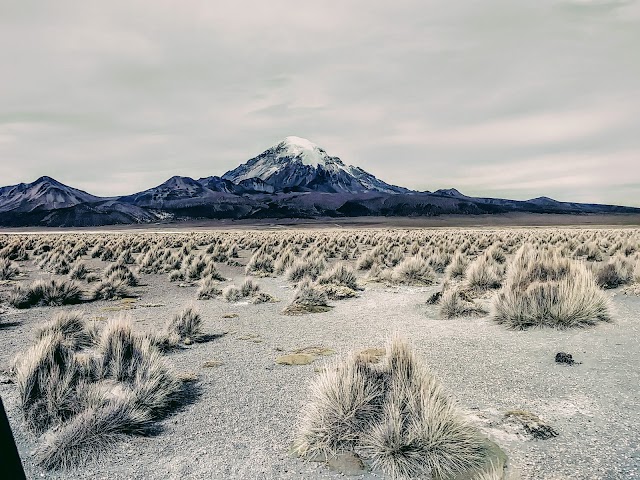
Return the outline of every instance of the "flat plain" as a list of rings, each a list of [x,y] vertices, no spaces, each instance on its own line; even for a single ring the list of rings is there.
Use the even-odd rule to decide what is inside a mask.
[[[311,403],[315,402],[310,385],[353,352],[369,352],[372,363],[385,361],[390,338],[402,337],[441,385],[463,421],[496,444],[507,458],[503,469],[486,478],[556,479],[640,479],[640,322],[640,230],[625,226],[565,228],[561,227],[402,228],[349,228],[288,227],[160,232],[129,230],[102,232],[10,233],[0,236],[0,271],[10,272],[0,283],[0,364],[3,368],[0,390],[28,478],[128,478],[321,479],[340,478],[353,469],[293,453]],[[92,444],[65,446],[62,435],[78,416],[95,411],[76,402],[69,413],[50,399],[44,426],[35,429],[20,373],[24,374],[28,349],[44,338],[43,326],[64,312],[74,312],[97,340],[71,348],[71,355],[90,356],[102,351],[105,331],[123,323],[142,336],[190,391],[157,416],[143,434],[124,430]],[[383,462],[371,463],[367,445],[354,442],[359,478],[393,478],[397,474]],[[186,335],[170,326],[173,316],[183,319],[188,308],[198,321]],[[75,292],[46,292],[55,281],[79,288]],[[114,378],[93,373],[84,380],[103,386]],[[526,286],[518,276],[526,267],[538,273]],[[571,353],[575,364],[555,362],[558,352]],[[526,418],[547,427],[552,434],[543,436]],[[113,402],[113,387],[101,402]],[[543,295],[522,305],[515,300]],[[80,392],[79,382],[68,388]]]

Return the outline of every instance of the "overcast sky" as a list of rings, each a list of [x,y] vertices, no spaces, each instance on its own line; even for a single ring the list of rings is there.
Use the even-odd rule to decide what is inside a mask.
[[[449,0],[343,0],[169,1],[155,0],[63,1],[0,0],[0,185],[31,181],[44,174],[97,195],[127,194],[154,186],[174,175],[198,177],[220,175],[290,135],[306,137],[349,164],[357,165],[388,182],[420,190],[455,187],[467,194],[524,199],[545,195],[561,200],[640,205],[640,1],[630,0],[490,0],[453,2]]]

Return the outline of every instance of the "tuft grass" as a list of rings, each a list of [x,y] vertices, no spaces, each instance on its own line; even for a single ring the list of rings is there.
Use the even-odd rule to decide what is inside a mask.
[[[340,452],[358,450],[370,460],[373,466],[380,469],[392,478],[452,478],[458,474],[482,467],[487,459],[486,446],[479,432],[462,418],[451,399],[444,393],[439,383],[403,341],[395,338],[389,342],[384,359],[376,364],[365,362],[361,356],[353,355],[334,366],[323,370],[311,385],[309,402],[305,407],[295,441],[295,451],[302,456],[311,458],[319,456],[327,458]]]
[[[324,290],[314,283],[309,279],[304,279],[298,286],[291,304],[287,306],[283,312],[286,315],[298,315],[306,313],[321,313],[329,310],[328,299],[327,295]]]
[[[27,427],[36,434],[44,434],[35,456],[39,465],[46,469],[71,468],[104,453],[107,448],[124,436],[148,433],[156,421],[166,416],[187,399],[188,393],[183,380],[164,359],[160,350],[154,346],[149,336],[134,332],[129,321],[123,318],[112,320],[99,332],[87,326],[79,312],[65,312],[57,316],[37,331],[35,343],[23,354],[16,359],[15,370],[21,405]],[[175,330],[183,334],[196,335],[199,325],[193,314],[181,314]]]
[[[83,292],[79,284],[72,281],[55,279],[45,280],[39,279],[28,285],[18,285],[13,291],[9,300],[10,304],[19,309],[24,309],[39,306],[56,306],[81,303],[83,299]]]
[[[202,335],[202,319],[199,313],[192,307],[187,307],[179,313],[175,314],[171,321],[167,324],[166,331],[168,336],[175,335],[183,342],[188,340],[191,341],[195,340]]]
[[[561,328],[592,326],[599,322],[611,322],[612,316],[610,301],[597,284],[591,271],[582,263],[561,256],[556,252],[522,247],[509,267],[505,284],[494,298],[492,306],[492,318],[497,322],[515,329],[524,329],[537,326],[547,326]]]
[[[0,258],[0,280],[10,280],[14,278],[20,274],[20,269],[17,264],[16,264],[7,258]]]

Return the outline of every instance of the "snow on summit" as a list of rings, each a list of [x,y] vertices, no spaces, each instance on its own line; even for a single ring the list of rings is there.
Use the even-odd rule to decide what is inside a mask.
[[[277,146],[282,148],[283,152],[278,154],[278,158],[283,157],[299,157],[303,164],[317,167],[318,165],[326,163],[327,154],[320,147],[308,140],[297,136],[289,136]]]

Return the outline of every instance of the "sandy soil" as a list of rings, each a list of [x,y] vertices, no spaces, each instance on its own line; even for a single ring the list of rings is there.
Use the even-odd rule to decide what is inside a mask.
[[[425,305],[426,297],[439,288],[393,287],[369,283],[359,298],[337,302],[331,312],[290,318],[280,313],[292,297],[293,291],[283,278],[258,279],[263,290],[282,300],[278,303],[257,305],[227,303],[222,299],[195,301],[195,287],[182,287],[168,281],[166,275],[144,275],[139,298],[128,311],[124,302],[99,302],[81,305],[88,318],[104,319],[125,312],[141,329],[159,329],[172,314],[191,302],[197,305],[205,321],[205,332],[227,334],[208,343],[191,345],[168,356],[180,371],[196,372],[202,392],[196,401],[162,422],[163,431],[154,437],[129,439],[116,445],[106,455],[77,470],[55,473],[43,472],[32,464],[31,452],[38,441],[23,428],[15,384],[0,384],[0,389],[29,478],[82,479],[165,479],[169,478],[262,479],[329,479],[342,477],[321,464],[304,462],[288,453],[299,412],[306,399],[308,385],[322,361],[304,366],[282,366],[273,362],[278,355],[306,346],[325,346],[341,355],[351,350],[384,345],[386,337],[397,331],[407,338],[476,423],[506,451],[522,479],[640,479],[640,321],[640,297],[612,293],[617,321],[588,329],[565,331],[546,330],[509,331],[485,318],[439,319],[435,306]],[[0,365],[5,366],[31,342],[34,329],[58,311],[74,307],[45,307],[21,311],[8,309],[4,318],[16,325],[0,330]],[[504,411],[521,408],[535,413],[556,428],[560,436],[547,440],[533,440],[500,422]],[[564,366],[553,362],[557,351],[571,352],[580,365]],[[244,278],[241,267],[221,267],[222,272],[237,284]],[[44,274],[26,262],[30,280]],[[203,368],[204,361],[223,361],[220,367]],[[380,474],[368,473],[361,478],[380,478]],[[238,318],[222,318],[228,313],[238,313]],[[3,283],[0,292],[6,292],[12,285]],[[93,260],[94,267],[106,265]]]

